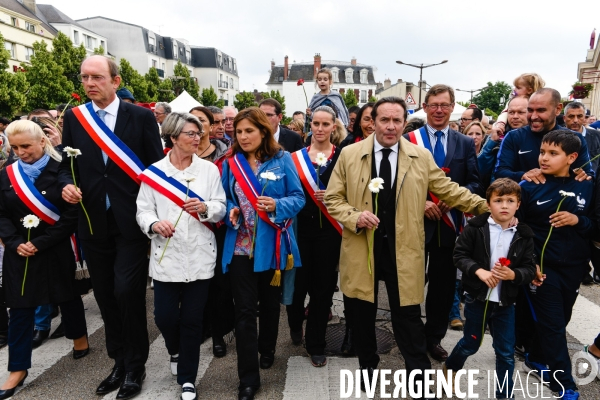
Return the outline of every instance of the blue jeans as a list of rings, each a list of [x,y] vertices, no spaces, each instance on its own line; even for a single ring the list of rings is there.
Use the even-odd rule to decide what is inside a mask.
[[[455,285],[454,301],[453,302],[452,307],[450,311],[449,317],[449,321],[456,320],[461,320],[460,309],[461,298],[462,290],[461,280],[457,279]]]
[[[486,314],[486,319],[493,337],[493,346],[496,356],[496,372],[499,382],[496,388],[496,398],[510,398],[513,386],[514,358],[515,332],[515,316],[514,305],[502,306],[494,302],[490,302]],[[467,358],[479,350],[481,339],[485,302],[476,300],[471,296],[467,294],[465,300],[464,314],[466,319],[463,338],[459,341],[446,361],[447,368],[456,371],[462,369]],[[507,382],[503,381],[505,377],[508,377]]]
[[[46,304],[37,307],[35,311],[34,328],[35,330],[39,330],[46,331],[51,329],[51,315],[53,311],[53,304]]]

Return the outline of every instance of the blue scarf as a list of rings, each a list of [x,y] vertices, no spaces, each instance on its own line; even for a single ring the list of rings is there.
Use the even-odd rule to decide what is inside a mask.
[[[50,157],[48,154],[44,154],[41,158],[32,164],[28,164],[23,162],[22,160],[18,160],[18,163],[32,183],[35,183],[35,181],[43,171],[50,159]]]

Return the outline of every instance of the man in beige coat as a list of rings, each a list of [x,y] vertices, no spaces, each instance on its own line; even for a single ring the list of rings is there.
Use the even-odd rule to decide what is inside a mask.
[[[431,365],[427,352],[424,325],[420,317],[420,305],[424,300],[425,270],[424,248],[425,240],[423,216],[428,190],[445,203],[462,211],[477,214],[487,211],[486,200],[452,182],[436,164],[428,149],[418,147],[401,137],[408,116],[405,101],[396,97],[388,97],[379,100],[371,110],[376,132],[363,141],[344,148],[331,176],[324,200],[330,214],[344,226],[340,262],[341,291],[349,298],[347,309],[352,315],[355,344],[360,366],[371,376],[379,361],[376,351],[375,325],[378,279],[385,282],[390,305],[395,339],[405,360],[407,371],[430,369]],[[368,185],[375,176],[384,179],[383,189],[377,196],[369,191]],[[374,243],[369,263],[369,243],[374,234]],[[378,211],[374,215],[375,203]]]

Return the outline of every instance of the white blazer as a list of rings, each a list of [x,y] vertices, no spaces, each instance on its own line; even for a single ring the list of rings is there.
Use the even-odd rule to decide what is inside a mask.
[[[149,231],[151,224],[160,220],[170,220],[174,225],[183,209],[142,181],[137,200],[137,210],[136,219],[143,232],[151,239],[151,247],[149,273],[152,278],[162,282],[190,282],[213,277],[216,260],[217,247],[214,233],[201,222],[219,222],[224,218],[226,211],[226,197],[222,185],[218,168],[212,163],[193,155],[191,165],[181,172],[170,163],[168,154],[165,158],[153,164],[168,176],[174,178],[186,186],[186,179],[195,178],[189,185],[190,189],[204,199],[208,209],[208,217],[199,221],[184,210],[167,248],[161,263],[159,261],[168,239]]]

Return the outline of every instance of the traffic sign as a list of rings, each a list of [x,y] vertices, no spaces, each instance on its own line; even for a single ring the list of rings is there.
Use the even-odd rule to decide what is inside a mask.
[[[411,93],[409,91],[406,96],[405,100],[407,104],[416,104],[416,103]]]

